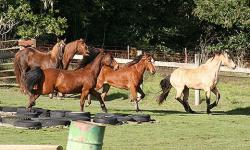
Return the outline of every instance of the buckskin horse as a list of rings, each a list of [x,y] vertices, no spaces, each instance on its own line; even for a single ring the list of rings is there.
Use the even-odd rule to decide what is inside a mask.
[[[180,102],[183,106],[186,112],[193,113],[195,113],[191,108],[188,102],[189,93],[189,89],[191,89],[204,90],[206,95],[207,111],[208,114],[211,113],[211,109],[216,106],[217,106],[220,99],[220,94],[216,86],[216,85],[218,81],[218,74],[221,65],[224,65],[235,70],[236,66],[235,64],[230,57],[227,52],[216,52],[214,56],[212,58],[208,59],[206,63],[199,66],[198,68],[192,69],[179,68],[173,71],[172,74],[161,80],[160,84],[162,91],[160,95],[157,100],[159,104],[162,104],[164,100],[165,100],[169,93],[171,88],[174,87],[176,90],[176,95],[175,99]],[[214,103],[210,104],[210,100],[211,92],[213,92],[216,96],[216,100]],[[183,92],[183,100],[181,99],[182,95]]]
[[[147,54],[143,54],[138,56],[132,61],[126,64],[122,67],[120,67],[120,69],[114,71],[109,67],[105,66],[102,68],[100,73],[97,79],[96,89],[98,90],[103,87],[103,90],[101,96],[104,103],[104,101],[106,96],[111,86],[122,89],[126,89],[130,91],[131,95],[131,101],[135,103],[135,107],[136,111],[140,111],[139,107],[138,102],[146,96],[140,86],[143,82],[143,75],[146,70],[150,71],[153,75],[156,71],[155,68],[153,64],[154,60],[151,55]],[[89,106],[91,104],[91,100],[89,98],[88,102]],[[141,94],[138,98],[137,96],[137,92]]]
[[[78,53],[84,56],[88,56],[89,54],[88,47],[85,42],[85,40],[81,39],[68,43],[65,47],[65,51],[63,57],[63,69],[68,69],[69,65],[69,64],[73,58],[76,53]]]
[[[65,45],[64,40],[58,40],[58,41],[55,45],[52,50],[46,53],[44,52],[42,52],[34,48],[30,47],[23,49],[19,51],[15,54],[14,65],[14,71],[16,76],[16,80],[20,87],[21,92],[25,93],[26,95],[25,86],[25,73],[31,69],[35,67],[41,67],[41,69],[50,68],[57,68],[62,67],[62,61]]]
[[[101,52],[93,61],[83,68],[76,70],[64,70],[52,68],[42,70],[38,67],[33,69],[26,73],[26,83],[29,93],[29,103],[27,108],[30,110],[35,104],[35,100],[41,95],[52,93],[54,90],[64,94],[81,93],[80,103],[81,111],[84,111],[84,105],[86,97],[90,93],[96,97],[100,102],[102,110],[106,112],[107,110],[105,104],[102,102],[100,94],[94,89],[96,84],[97,78],[99,74],[102,67],[106,66],[113,67],[113,69],[117,69],[119,66],[117,62],[113,58],[111,54]]]

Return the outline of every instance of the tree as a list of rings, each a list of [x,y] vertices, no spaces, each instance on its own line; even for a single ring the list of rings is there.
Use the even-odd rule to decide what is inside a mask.
[[[49,10],[46,1],[46,10],[41,11],[38,13],[34,13],[33,8],[32,10],[31,4],[35,1],[19,0],[0,0],[1,9],[0,16],[0,33],[2,37],[7,35],[8,34],[12,34],[12,36],[16,36],[17,35],[21,37],[22,38],[34,38],[51,34],[58,36],[59,36],[63,35],[65,31],[64,31],[67,26],[66,23],[66,19],[59,16],[55,17],[57,10],[53,10],[53,6],[52,8],[51,6]]]
[[[207,43],[203,50],[208,51],[213,50],[228,49],[232,51],[237,54],[236,57],[238,61],[238,65],[242,65],[243,58],[246,51],[250,49],[250,13],[249,0],[195,0],[196,7],[194,10],[194,15],[198,17],[202,21],[203,29],[203,36],[201,39]]]

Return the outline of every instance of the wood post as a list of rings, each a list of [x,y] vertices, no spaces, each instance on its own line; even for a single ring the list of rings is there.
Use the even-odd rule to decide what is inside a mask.
[[[195,104],[196,106],[200,104],[200,90],[195,90]],[[195,65],[198,67],[200,64],[200,54],[195,54]]]
[[[127,47],[128,59],[129,59],[130,52],[130,48],[128,44]]]

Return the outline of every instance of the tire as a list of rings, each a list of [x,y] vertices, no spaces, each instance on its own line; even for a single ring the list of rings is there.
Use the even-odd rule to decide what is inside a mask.
[[[34,112],[36,113],[28,112],[24,112],[20,113],[20,112],[16,114],[17,117],[24,118],[37,118],[38,117],[38,113]]]
[[[17,111],[17,107],[15,107],[3,106],[2,109],[3,112],[16,112]]]
[[[82,116],[70,116],[72,117],[68,117],[64,118],[67,119],[71,121],[78,121],[76,120],[85,121],[91,121],[91,118],[90,117]]]
[[[36,109],[36,113],[37,112],[39,116],[37,116],[43,118],[46,117],[50,117],[50,110],[46,109],[38,108],[40,109]]]
[[[139,122],[147,122],[151,121],[150,115],[146,114],[137,114],[135,115],[130,115],[130,116],[134,121]]]
[[[50,113],[50,117],[52,118],[56,118],[65,117],[65,113],[67,112],[71,112],[70,111],[60,110],[51,110]]]
[[[91,113],[89,112],[66,112],[65,115],[65,117],[70,117],[68,118],[75,117],[86,117],[91,118]]]
[[[15,125],[13,124],[17,121],[24,120],[32,120],[29,118],[22,118],[14,116],[10,117],[3,117],[2,119],[2,123],[13,125]]]
[[[102,118],[113,117],[117,115],[110,113],[97,113],[95,116],[95,118]]]
[[[39,118],[35,120],[38,120],[40,123],[41,121],[42,127],[49,127],[53,126],[62,125],[66,126],[70,125],[70,120],[65,118]]]
[[[122,122],[133,121],[133,118],[129,116],[116,116],[117,120],[120,122]]]
[[[29,120],[21,120],[14,122],[14,126],[28,128],[36,129],[40,129],[42,126],[41,122],[37,121]]]
[[[116,117],[107,117],[105,118],[95,118],[94,117],[93,122],[98,123],[108,124],[115,125],[119,123]]]

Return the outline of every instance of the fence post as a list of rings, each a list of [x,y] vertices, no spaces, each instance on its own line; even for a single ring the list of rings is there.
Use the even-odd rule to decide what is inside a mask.
[[[188,57],[187,52],[187,48],[184,49],[185,57],[185,63],[187,63]]]
[[[195,104],[196,106],[200,104],[200,90],[195,90]],[[195,65],[198,67],[200,64],[200,54],[195,54]]]
[[[128,58],[129,60],[130,49],[129,45],[127,45],[127,48]]]

